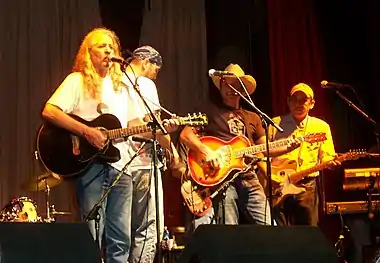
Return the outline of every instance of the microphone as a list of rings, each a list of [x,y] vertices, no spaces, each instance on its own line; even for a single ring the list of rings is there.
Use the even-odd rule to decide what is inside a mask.
[[[111,56],[109,59],[110,61],[118,63],[122,65],[128,65],[128,62],[122,58],[120,57]]]
[[[150,139],[138,136],[133,136],[131,137],[132,141],[143,143],[149,143],[153,142],[153,139]]]
[[[97,112],[100,114],[104,114],[109,112],[109,109],[107,105],[103,103],[99,103],[97,106]]]
[[[331,82],[329,82],[325,80],[324,80],[322,81],[321,82],[321,87],[324,88],[345,88],[350,87],[349,85],[337,83]]]
[[[235,75],[232,73],[227,71],[223,71],[212,69],[211,68],[208,72],[208,73],[210,77],[215,76],[219,77]]]

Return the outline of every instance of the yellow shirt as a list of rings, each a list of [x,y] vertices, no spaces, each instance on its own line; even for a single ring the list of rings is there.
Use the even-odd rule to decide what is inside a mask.
[[[288,115],[273,118],[274,122],[284,129],[283,133],[278,132],[274,127],[270,126],[269,133],[269,140],[273,141],[286,138],[295,135],[296,138],[313,133],[326,133],[326,140],[321,142],[316,142],[312,143],[306,142],[302,142],[300,147],[288,153],[272,159],[272,165],[277,165],[286,159],[295,161],[297,165],[296,171],[300,171],[314,166],[321,162],[332,160],[336,155],[330,128],[330,126],[324,121],[315,117],[307,116],[298,126],[296,123],[292,115],[288,113]],[[308,176],[316,176],[320,173],[309,174]]]

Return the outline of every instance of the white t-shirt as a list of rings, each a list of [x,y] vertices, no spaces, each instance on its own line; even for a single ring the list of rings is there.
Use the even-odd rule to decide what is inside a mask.
[[[144,118],[145,114],[149,114],[149,110],[146,108],[144,103],[138,94],[133,87],[131,81],[134,83],[136,79],[132,73],[128,72],[129,80],[126,76],[122,82],[127,85],[128,101],[128,119],[132,120],[136,118]],[[137,86],[141,94],[147,103],[150,109],[154,112],[160,109],[159,105],[160,105],[157,91],[155,83],[151,79],[141,76],[137,77]],[[152,166],[151,150],[152,144],[146,144],[140,153],[133,161],[131,164],[131,170],[135,171],[139,169],[150,169]],[[132,157],[142,144],[131,140],[131,137],[129,137],[130,144],[133,146],[129,148],[130,157],[131,155]]]
[[[119,92],[114,90],[112,81],[110,77],[103,78],[102,87],[101,102],[98,101],[89,96],[85,91],[83,85],[83,79],[81,73],[76,72],[68,75],[51,97],[47,103],[54,105],[60,108],[63,112],[73,114],[89,121],[93,120],[102,113],[108,113],[117,117],[121,124],[122,128],[127,128],[128,119],[127,90],[123,87]],[[121,158],[118,162],[109,164],[118,170],[122,170],[125,164],[129,161],[131,156],[128,149],[130,148],[130,141],[121,139],[112,142],[115,147],[119,149]]]

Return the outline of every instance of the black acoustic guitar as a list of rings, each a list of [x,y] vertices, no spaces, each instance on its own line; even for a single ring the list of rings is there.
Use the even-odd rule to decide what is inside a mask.
[[[88,167],[90,163],[96,159],[111,163],[120,160],[120,154],[118,149],[112,145],[112,141],[116,139],[125,138],[131,135],[139,134],[152,131],[151,124],[137,126],[128,128],[122,128],[119,120],[113,114],[104,114],[91,121],[87,121],[75,115],[69,115],[78,121],[91,127],[95,127],[104,133],[107,138],[107,142],[104,147],[100,150],[93,146],[83,137],[75,135],[64,129],[47,122],[40,127],[37,138],[37,150],[41,161],[47,169],[64,177],[73,176],[83,171]],[[208,123],[207,116],[201,113],[197,114],[193,113],[185,117],[177,117],[181,125],[198,126],[206,125]]]

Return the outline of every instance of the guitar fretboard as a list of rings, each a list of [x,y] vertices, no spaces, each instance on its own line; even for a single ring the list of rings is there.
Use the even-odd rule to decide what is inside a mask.
[[[139,134],[152,131],[152,127],[148,124],[144,124],[142,125],[125,128],[121,128],[109,130],[106,131],[108,138],[112,140],[116,139],[123,138],[133,135]],[[188,115],[188,117],[178,117],[177,120],[178,120],[180,125],[198,126],[207,124],[208,122],[207,117],[205,116],[200,113],[198,114]]]
[[[327,161],[319,164],[313,167],[300,171],[290,175],[290,179],[293,184],[296,183],[301,180],[308,175],[322,170],[325,169],[329,168],[333,166],[331,161]],[[336,158],[337,161],[341,162],[358,158],[361,155],[357,154],[355,155],[343,155]]]
[[[146,125],[139,125],[141,126],[136,126],[128,128],[122,128],[110,130],[107,131],[107,136],[108,134],[109,139],[113,140],[115,139],[127,137],[131,135],[138,134],[139,134],[152,131],[152,129],[150,126]]]
[[[259,145],[251,146],[249,147],[237,150],[234,150],[235,159],[236,158],[241,158],[245,155],[247,154],[251,154],[251,155],[259,153],[264,152],[268,149],[266,149],[266,144],[261,144]],[[280,140],[273,142],[269,143],[269,149],[280,148],[278,147],[286,146],[293,140],[292,138],[288,138],[286,139]]]
[[[301,180],[308,175],[321,170],[326,169],[332,166],[332,164],[329,160],[329,162],[325,162],[317,165],[313,167],[307,169],[290,175],[290,179],[292,183],[296,183]]]

